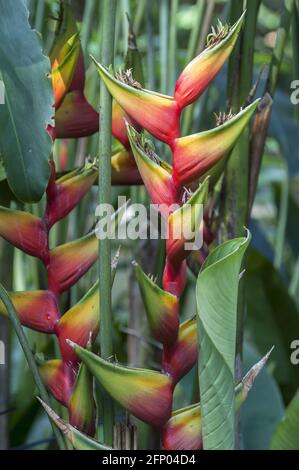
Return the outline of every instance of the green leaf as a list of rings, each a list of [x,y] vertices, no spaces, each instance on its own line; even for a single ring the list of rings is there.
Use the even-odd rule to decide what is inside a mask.
[[[244,253],[249,243],[250,238],[248,233],[247,238],[238,238],[224,243],[211,252],[203,266],[197,281],[196,291],[198,315],[200,349],[199,364],[200,402],[201,400],[203,435],[203,447],[207,450],[232,450],[234,446],[234,421],[235,399],[234,394],[235,384],[234,375],[238,290],[240,269]]]
[[[263,256],[256,251],[251,250],[247,258],[246,273],[246,285],[247,323],[250,335],[257,347],[260,354],[264,354],[273,344],[275,347],[271,358],[274,364],[274,368],[273,375],[279,384],[286,402],[290,401],[299,386],[299,380],[298,367],[292,364],[290,360],[291,351],[291,343],[296,338],[296,334],[299,330],[299,314],[295,302],[290,296],[282,278],[269,261]]]
[[[52,142],[46,130],[53,114],[53,98],[51,82],[47,75],[50,73],[50,62],[42,53],[41,42],[36,32],[31,30],[28,20],[28,12],[23,1],[18,2],[16,13],[16,2],[12,0],[0,0],[0,70],[5,89],[5,103],[0,106],[0,150],[5,166],[9,184],[17,198],[25,202],[32,202],[40,200],[45,190],[50,173],[48,158],[51,151]]]
[[[284,417],[276,429],[272,439],[271,446],[272,450],[299,450],[299,431],[298,433],[299,425],[299,388],[297,392],[287,409]]]

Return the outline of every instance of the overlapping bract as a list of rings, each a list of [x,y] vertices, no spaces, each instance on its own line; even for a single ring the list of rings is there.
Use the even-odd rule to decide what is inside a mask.
[[[11,298],[22,324],[27,327],[43,333],[54,334],[58,337],[62,359],[53,359],[42,362],[39,366],[41,377],[52,395],[61,403],[69,409],[71,424],[89,434],[93,434],[95,429],[95,415],[91,377],[85,367],[79,367],[79,358],[65,340],[70,338],[85,347],[94,340],[99,330],[100,319],[98,285],[93,286],[78,303],[61,316],[58,305],[59,295],[70,288],[94,263],[98,255],[98,241],[94,231],[82,238],[50,250],[48,240],[51,227],[70,212],[79,202],[93,184],[98,173],[96,169],[88,165],[56,180],[55,165],[51,162],[52,170],[47,192],[47,203],[43,218],[38,218],[28,213],[0,207],[0,232],[3,237],[26,253],[41,259],[46,269],[48,281],[48,289],[43,291],[15,292],[11,293]],[[0,313],[6,314],[4,306],[0,302]]]

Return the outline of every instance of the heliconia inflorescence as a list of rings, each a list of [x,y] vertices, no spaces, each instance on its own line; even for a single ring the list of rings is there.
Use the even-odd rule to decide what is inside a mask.
[[[167,227],[166,258],[161,288],[146,274],[138,263],[134,262],[134,268],[146,312],[151,334],[163,347],[161,370],[129,368],[99,357],[90,350],[100,328],[99,293],[98,284],[94,285],[79,302],[62,315],[58,307],[60,295],[71,288],[94,264],[98,256],[98,241],[94,230],[83,237],[53,248],[49,249],[49,232],[54,225],[72,211],[99,177],[97,165],[92,162],[57,179],[54,162],[51,162],[51,174],[46,194],[46,206],[44,216],[39,218],[25,212],[0,207],[0,235],[26,253],[39,258],[45,266],[48,282],[47,291],[11,292],[11,298],[22,324],[37,331],[57,335],[62,358],[41,362],[38,367],[49,392],[69,410],[69,424],[62,421],[44,404],[46,411],[60,428],[64,428],[74,447],[80,442],[88,448],[97,448],[97,443],[78,431],[93,436],[95,432],[95,408],[92,377],[122,406],[136,417],[161,430],[164,449],[198,449],[202,448],[200,406],[196,404],[182,410],[172,411],[173,394],[176,384],[195,366],[198,356],[198,332],[196,319],[179,322],[179,302],[186,283],[187,257],[194,245],[198,252],[197,237],[210,244],[213,238],[203,207],[207,203],[210,190],[220,177],[233,147],[255,111],[258,101],[251,104],[236,115],[222,120],[215,129],[184,137],[180,136],[180,118],[182,110],[197,99],[219,72],[232,51],[242,28],[243,16],[219,38],[210,36],[206,49],[184,69],[177,81],[173,96],[166,96],[143,88],[138,82],[134,81],[130,70],[116,75],[95,60],[98,72],[113,97],[112,133],[123,146],[111,158],[112,184],[144,184],[153,202],[157,207]],[[98,131],[99,115],[87,101],[84,94],[85,76],[83,54],[76,24],[67,8],[51,56],[52,71],[51,76],[54,94],[55,123],[47,129],[53,139],[86,136]],[[172,165],[165,162],[155,153],[153,145],[142,133],[142,128],[169,145],[173,156]],[[5,313],[5,307],[0,303],[0,313]]]

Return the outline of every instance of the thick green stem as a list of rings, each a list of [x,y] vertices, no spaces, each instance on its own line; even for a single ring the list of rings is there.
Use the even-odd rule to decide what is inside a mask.
[[[106,359],[112,356],[113,352],[112,335],[111,289],[111,248],[110,239],[107,237],[99,240],[99,262],[98,266],[99,278],[101,325],[100,334],[101,356]],[[111,204],[111,129],[112,107],[112,99],[102,80],[100,94],[100,119],[99,148],[99,189],[98,198],[99,204]],[[116,8],[116,0],[103,0],[102,46],[101,61],[105,66],[113,65],[114,57],[115,22]],[[111,398],[105,394],[105,406],[103,406],[103,418],[104,440],[107,445],[111,445],[113,440],[113,427],[114,421],[113,402]]]
[[[89,39],[91,26],[94,13],[95,4],[95,0],[86,0],[82,22],[82,31],[81,35],[82,39],[81,38],[82,48],[85,53],[87,49],[88,39]]]
[[[168,77],[168,40],[169,18],[169,5],[168,0],[161,0],[159,15],[160,42],[160,88],[162,93],[167,93]]]
[[[148,0],[139,0],[137,6],[136,13],[135,15],[133,28],[136,35],[137,37],[139,32],[141,23],[144,16],[146,5],[146,1]]]
[[[288,170],[286,167],[285,172],[285,176],[283,181],[281,185],[281,191],[280,202],[279,215],[276,238],[275,248],[275,252],[274,265],[276,269],[280,269],[283,261],[283,257],[285,241],[286,229],[288,213],[289,189],[289,177]]]
[[[45,5],[45,1],[43,0],[41,0],[37,2],[36,12],[34,24],[34,28],[39,31],[43,30],[42,29],[44,17]]]
[[[195,15],[194,25],[191,32],[188,45],[186,60],[186,65],[195,57],[198,47],[198,43],[202,24],[207,2],[206,0],[197,0],[197,5],[193,8],[196,8],[194,15]]]
[[[168,93],[173,95],[173,93],[177,72],[176,56],[177,52],[177,15],[179,0],[171,0],[170,28],[169,35],[169,51],[168,58],[169,56],[168,64],[169,76],[169,80]]]
[[[155,87],[155,55],[154,46],[153,42],[154,42],[152,22],[152,14],[150,2],[146,1],[146,24],[147,46],[147,66],[148,88],[154,91]]]
[[[225,193],[226,199],[225,204],[226,236],[228,239],[244,235],[244,227],[247,223],[249,184],[249,160],[250,132],[248,127],[243,133],[233,151],[228,164],[225,177]],[[247,13],[244,28],[231,58],[229,66],[228,91],[228,105],[234,112],[238,112],[240,107],[245,105],[248,96],[252,87],[254,59],[254,40],[256,32],[257,17],[261,0],[251,0],[247,2]],[[239,288],[237,320],[236,341],[236,357],[235,380],[238,381],[242,378],[242,362],[243,340],[245,305],[245,285],[244,280],[241,280]],[[242,13],[242,2],[233,1],[231,5],[230,20],[231,25],[239,18]],[[239,420],[238,418],[236,429],[236,448],[239,448]]]
[[[49,404],[49,399],[48,394],[40,376],[37,365],[35,361],[31,351],[30,346],[24,333],[21,325],[16,311],[12,303],[8,294],[0,282],[0,297],[7,311],[19,341],[22,348],[30,370],[33,376],[39,394],[42,399],[45,403]],[[65,449],[64,442],[60,432],[52,422],[51,423],[52,429],[58,445],[60,449]]]

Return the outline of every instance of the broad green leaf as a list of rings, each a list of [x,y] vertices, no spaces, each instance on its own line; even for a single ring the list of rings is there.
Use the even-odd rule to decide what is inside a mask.
[[[299,388],[296,394],[286,410],[285,416],[284,417],[276,429],[273,436],[271,444],[271,450],[299,450]]]
[[[15,0],[0,0],[0,69],[1,77],[5,87],[5,103],[0,105],[0,150],[4,163],[9,184],[17,198],[25,202],[32,202],[40,200],[46,188],[50,172],[48,158],[51,151],[51,140],[46,130],[53,114],[53,98],[51,82],[48,76],[50,72],[50,60],[43,55],[41,43],[37,33],[31,29],[28,20],[28,11],[23,1],[17,2],[17,13]]]
[[[199,372],[200,396],[202,413],[203,447],[207,450],[232,450],[234,446],[234,411],[235,407],[234,392],[235,385],[234,374],[238,292],[239,274],[243,256],[250,239],[249,235],[245,238],[238,238],[224,243],[216,248],[208,257],[198,277],[196,291],[198,315],[200,349],[199,362]]]

